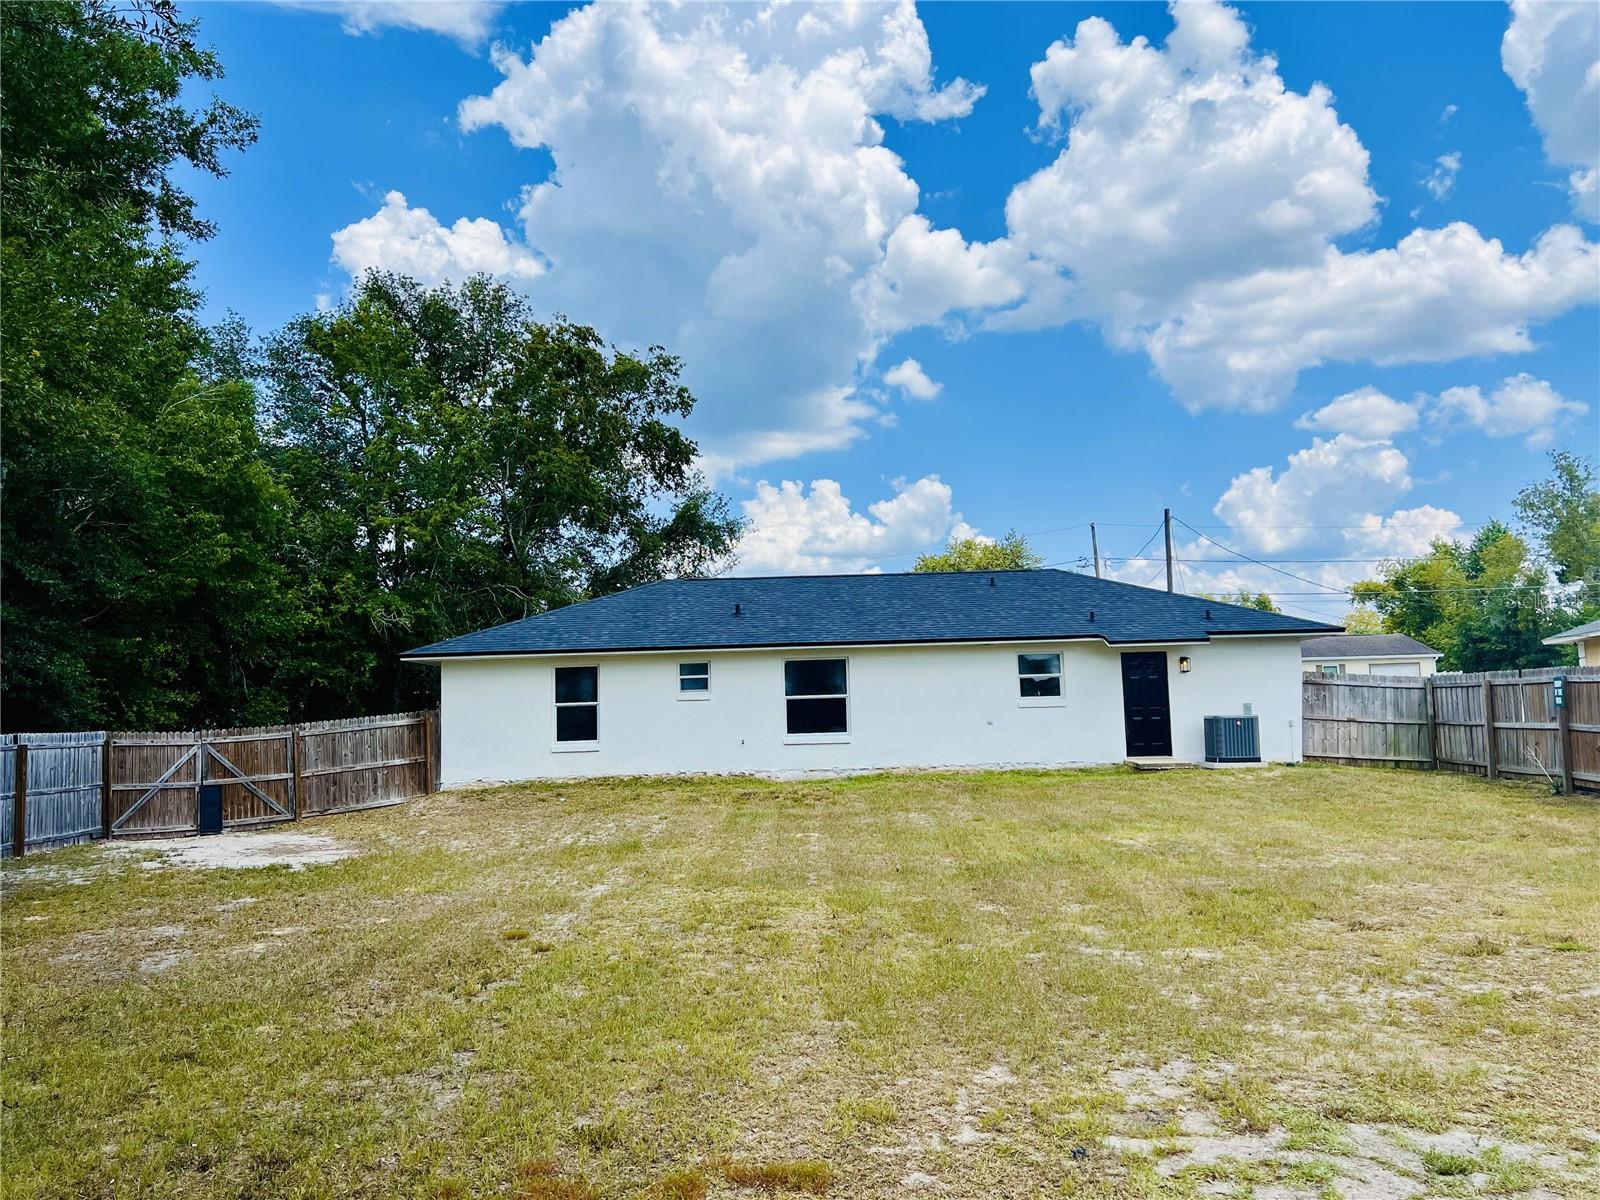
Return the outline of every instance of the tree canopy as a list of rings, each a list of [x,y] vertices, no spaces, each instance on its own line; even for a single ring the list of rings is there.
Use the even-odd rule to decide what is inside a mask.
[[[1596,486],[1595,464],[1563,449],[1551,452],[1552,477],[1521,489],[1513,503],[1518,518],[1538,537],[1543,553],[1559,584],[1600,587],[1600,490]]]
[[[1364,607],[1357,607],[1346,613],[1340,622],[1348,634],[1379,634],[1385,632],[1382,616],[1372,608]]]
[[[1254,609],[1265,612],[1279,612],[1269,595],[1264,592],[1251,593],[1248,589],[1241,588],[1233,593],[1200,593],[1203,598]]]
[[[998,541],[976,536],[951,538],[942,552],[925,554],[917,559],[912,569],[916,572],[964,572],[1036,569],[1043,564],[1043,557],[1031,549],[1022,536],[1013,529]]]
[[[294,666],[296,708],[311,713],[410,704],[431,695],[432,670],[403,670],[396,655],[409,647],[663,577],[710,573],[727,561],[740,528],[722,498],[709,492],[694,470],[695,446],[674,424],[694,403],[679,381],[680,362],[657,347],[641,358],[608,350],[595,330],[568,322],[539,323],[516,292],[483,278],[427,289],[404,278],[374,273],[336,310],[300,317],[272,340],[266,353],[270,460],[291,495],[298,589],[314,601],[306,657]]]
[[[580,323],[535,320],[519,296],[484,279],[432,290],[387,275],[364,279],[342,305],[296,319],[262,346],[237,321],[209,330],[200,325],[188,246],[213,232],[180,182],[189,170],[222,176],[228,155],[254,142],[256,118],[219,100],[195,100],[222,68],[169,0],[18,0],[0,7],[5,83],[0,112],[5,302],[0,317],[5,426],[0,477],[0,583],[5,631],[4,720],[10,729],[221,725],[349,715],[433,700],[435,673],[401,668],[400,649],[668,575],[711,572],[728,557],[739,526],[694,472],[697,451],[678,426],[694,404],[669,353],[619,354]]]
[[[0,508],[6,638],[5,719],[12,728],[168,722],[190,715],[204,692],[220,687],[248,695],[254,648],[280,634],[285,616],[271,541],[285,499],[262,465],[249,388],[204,378],[196,368],[207,346],[180,241],[211,232],[175,179],[177,167],[221,175],[226,154],[254,140],[255,119],[218,100],[192,111],[179,94],[220,76],[220,66],[168,2],[121,7],[94,0],[85,3],[13,3],[0,6],[0,51],[6,67],[0,126],[5,302],[0,309],[0,369],[4,377],[5,427]]]

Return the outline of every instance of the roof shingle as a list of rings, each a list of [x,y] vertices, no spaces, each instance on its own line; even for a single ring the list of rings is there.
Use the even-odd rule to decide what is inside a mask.
[[[1311,638],[1301,643],[1302,657],[1306,659],[1385,657],[1393,656],[1440,655],[1438,651],[1406,635],[1393,633],[1370,635],[1344,634]]]
[[[1112,644],[1204,641],[1213,636],[1272,633],[1312,635],[1334,631],[1338,626],[1056,570],[725,578],[662,581],[407,651],[405,659],[507,654],[553,654],[665,649],[701,649],[1098,638]]]

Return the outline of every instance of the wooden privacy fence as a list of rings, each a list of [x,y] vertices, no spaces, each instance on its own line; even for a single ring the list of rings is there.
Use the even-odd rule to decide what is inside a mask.
[[[1600,666],[1467,674],[1440,674],[1420,679],[1395,676],[1304,676],[1302,713],[1303,755],[1308,760],[1408,768],[1453,770],[1486,775],[1543,778],[1560,781],[1563,791],[1600,790]],[[1557,678],[1562,679],[1563,706],[1556,707]]]
[[[106,735],[102,732],[77,733],[33,733],[0,735],[0,852],[5,854],[20,853],[23,846],[43,848],[67,845],[100,836],[102,831],[103,751]]]
[[[243,828],[396,803],[435,790],[438,778],[437,712],[410,713],[282,726],[179,731],[4,735],[0,740],[0,831],[5,855],[106,836],[152,836],[199,832],[203,797],[216,788],[223,828]]]

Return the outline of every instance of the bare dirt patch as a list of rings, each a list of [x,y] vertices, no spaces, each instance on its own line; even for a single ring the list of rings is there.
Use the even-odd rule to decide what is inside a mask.
[[[295,869],[336,862],[354,856],[355,848],[326,835],[277,832],[253,832],[249,833],[230,833],[185,839],[122,841],[110,843],[106,848],[107,853],[118,854],[148,853],[159,855],[159,864],[166,866],[195,869],[230,869],[284,866]]]

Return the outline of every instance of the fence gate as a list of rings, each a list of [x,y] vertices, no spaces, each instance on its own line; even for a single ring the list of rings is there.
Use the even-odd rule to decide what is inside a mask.
[[[204,785],[220,787],[224,827],[245,827],[295,819],[293,730],[282,727],[247,728],[153,733],[117,733],[110,735],[110,832],[115,835],[146,835],[196,832],[198,825],[200,790]]]

